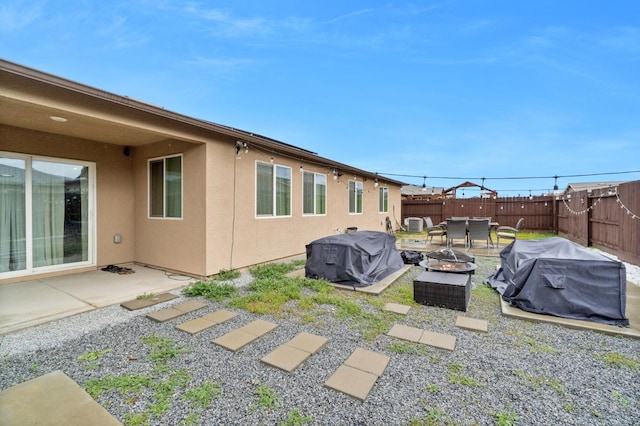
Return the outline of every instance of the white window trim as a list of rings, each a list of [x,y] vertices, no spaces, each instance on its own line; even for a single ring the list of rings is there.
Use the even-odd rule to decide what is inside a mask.
[[[328,209],[327,205],[328,201],[328,179],[326,178],[326,174],[303,170],[302,189],[302,202],[301,209],[303,217],[326,216]],[[305,193],[304,186],[304,174],[307,173],[313,174],[313,207],[314,213],[304,213],[304,197]],[[317,176],[325,176],[325,213],[317,213],[317,199],[316,188]]]
[[[388,213],[389,211],[388,207],[389,201],[389,188],[386,186],[380,186],[378,189],[378,207],[379,213],[384,214]],[[380,210],[381,199],[380,198],[380,191],[382,190],[386,190],[387,198],[387,209],[386,211]]]
[[[349,199],[348,202],[348,209],[350,209],[350,193],[349,186],[351,182],[355,182],[355,193],[357,194],[358,189],[358,185],[362,195],[361,196],[362,203],[360,212],[354,211],[356,212],[352,212],[349,210],[348,214],[351,215],[360,215],[364,214],[364,189],[363,182],[355,180],[349,180],[348,183],[347,191]],[[356,198],[356,209],[357,207],[357,196]]]
[[[25,188],[31,188],[32,184],[33,161],[42,161],[83,166],[88,168],[89,178],[88,190],[87,257],[86,261],[37,267],[33,267],[33,245],[27,244],[26,250],[26,266],[23,270],[0,273],[0,279],[11,278],[43,273],[71,270],[96,265],[97,254],[95,209],[96,201],[96,163],[57,157],[51,157],[31,155],[0,151],[0,157],[11,158],[25,161]],[[25,211],[27,212],[25,220],[25,239],[30,242],[33,238],[32,227],[32,205],[33,201],[31,190],[26,190],[25,197]]]
[[[184,200],[184,159],[183,154],[177,154],[173,155],[168,155],[147,159],[147,215],[148,219],[159,220],[183,220],[185,211]],[[181,213],[181,217],[166,217],[166,192],[163,196],[163,216],[151,216],[150,212],[151,208],[151,163],[159,160],[163,160],[163,180],[166,186],[166,164],[165,160],[169,158],[174,158],[179,156],[181,159]]]
[[[274,169],[272,185],[273,197],[273,213],[269,215],[257,215],[257,205],[254,203],[254,213],[256,219],[271,219],[288,218],[292,217],[293,197],[293,171],[291,167],[275,163],[260,161],[256,161],[254,169],[254,202],[257,203],[258,183],[257,185],[257,165],[261,164],[270,166]],[[276,185],[277,179],[276,166],[290,170],[290,178],[291,184],[289,200],[289,215],[276,215],[277,207],[277,196]]]

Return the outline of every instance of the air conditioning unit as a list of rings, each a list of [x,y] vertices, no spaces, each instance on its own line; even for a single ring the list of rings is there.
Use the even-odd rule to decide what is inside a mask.
[[[410,232],[422,232],[423,230],[423,219],[421,218],[417,218],[413,217],[415,218],[408,218],[406,219],[407,223],[407,230]]]

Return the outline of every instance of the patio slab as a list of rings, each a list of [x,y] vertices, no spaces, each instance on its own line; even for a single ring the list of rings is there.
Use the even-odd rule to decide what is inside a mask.
[[[356,348],[350,356],[329,378],[324,385],[329,388],[344,393],[357,399],[363,402],[370,393],[377,380],[383,373],[390,360],[388,356],[360,348]]]
[[[403,315],[407,315],[411,308],[410,306],[401,304],[393,303],[387,303],[383,308],[383,310],[392,312],[397,313]]]
[[[172,300],[179,296],[169,293],[162,293],[152,297],[136,299],[121,303],[122,307],[129,310],[136,310],[141,309],[155,305],[161,303]]]
[[[407,272],[414,265],[404,265],[401,269],[391,274],[385,278],[371,285],[364,287],[356,287],[349,285],[334,283],[329,282],[330,285],[334,287],[342,290],[346,290],[360,292],[375,295],[379,295],[399,278]]]
[[[461,316],[458,316],[455,325],[461,328],[473,331],[488,332],[488,322],[484,320],[475,319]]]
[[[419,342],[431,346],[452,351],[455,349],[456,337],[454,336],[438,333],[427,331],[425,330],[421,337]]]
[[[190,301],[183,302],[172,307],[153,312],[147,315],[148,318],[153,320],[157,322],[164,322],[178,317],[202,308],[208,305],[200,301],[194,300]]]
[[[34,425],[57,425],[74,426],[97,425],[123,425],[98,403],[74,381],[61,371],[55,371],[42,376],[19,384],[0,392],[0,424],[28,426]]]
[[[289,372],[294,370],[311,356],[321,349],[329,340],[324,337],[302,332],[288,342],[278,347],[260,360],[265,363]]]
[[[394,324],[390,330],[387,335],[401,339],[417,343],[420,339],[423,333],[423,330],[418,328],[408,326],[400,324]]]
[[[219,310],[214,312],[181,324],[175,326],[176,328],[191,334],[195,334],[209,328],[222,323],[238,315],[237,313],[225,310]]]
[[[238,350],[261,337],[277,327],[279,325],[262,320],[256,320],[252,322],[212,340],[212,343],[216,344],[224,348],[234,352]]]

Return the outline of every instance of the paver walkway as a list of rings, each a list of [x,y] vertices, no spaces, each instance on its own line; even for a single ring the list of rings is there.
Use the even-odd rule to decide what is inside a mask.
[[[238,313],[222,309],[184,323],[177,325],[176,328],[191,334],[195,334],[209,328],[222,323],[238,315]]]
[[[161,310],[148,314],[147,317],[155,321],[160,322],[164,322],[178,317],[202,308],[208,305],[203,302],[195,300],[191,300],[193,301],[188,301],[175,305],[172,307]]]
[[[215,339],[211,342],[235,352],[246,345],[263,336],[278,326],[277,324],[262,320],[256,320]]]
[[[302,332],[285,344],[283,344],[261,359],[261,361],[265,363],[289,372],[294,370],[311,356],[320,350],[329,340],[324,337]]]
[[[136,310],[144,308],[151,306],[177,298],[179,296],[169,293],[162,293],[152,297],[136,299],[129,301],[121,303],[121,306],[129,310]]]
[[[454,336],[433,332],[400,324],[395,324],[387,334],[387,335],[416,343],[420,343],[448,350],[455,350],[456,337]]]
[[[324,385],[329,388],[341,392],[358,399],[363,402],[370,393],[377,380],[383,373],[390,360],[389,356],[359,348],[356,348],[350,356],[329,378]]]

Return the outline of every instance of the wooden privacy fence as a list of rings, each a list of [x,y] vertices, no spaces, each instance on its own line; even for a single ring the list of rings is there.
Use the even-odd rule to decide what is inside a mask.
[[[455,216],[478,217],[490,217],[501,225],[515,226],[519,218],[524,218],[522,229],[555,233],[587,247],[592,246],[614,254],[622,260],[640,265],[640,181],[633,181],[609,188],[599,188],[592,191],[579,191],[557,196],[508,197],[488,198],[421,200],[415,199],[402,200],[401,216],[400,220],[403,224],[405,218],[416,217],[421,218],[429,216],[435,224]]]

